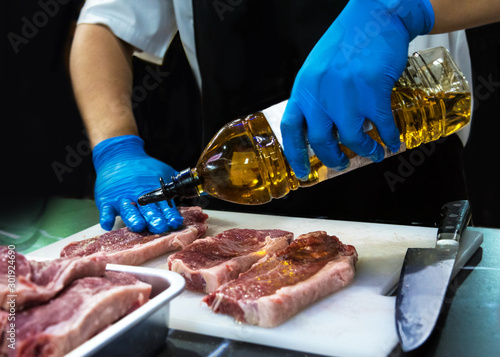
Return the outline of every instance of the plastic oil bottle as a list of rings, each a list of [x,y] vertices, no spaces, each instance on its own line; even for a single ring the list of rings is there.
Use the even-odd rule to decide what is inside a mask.
[[[286,102],[282,102],[268,109],[228,123],[218,132],[204,150],[195,168],[182,171],[166,185],[160,177],[161,187],[140,197],[138,203],[142,205],[163,200],[169,201],[175,197],[184,198],[193,198],[205,193],[226,201],[248,205],[263,204],[274,198],[281,198],[292,190],[313,185],[370,163],[370,159],[358,156],[346,147],[341,147],[350,160],[350,166],[342,172],[338,172],[323,165],[311,151],[311,172],[307,180],[303,181],[296,178],[285,158],[280,143],[279,124]],[[471,96],[468,83],[445,48],[439,47],[417,52],[408,58],[407,67],[393,89],[391,98],[393,115],[400,133],[401,147],[400,152],[454,133],[469,123],[471,112]],[[381,143],[375,128],[368,123],[364,130],[373,138]],[[385,148],[386,157],[394,154]]]

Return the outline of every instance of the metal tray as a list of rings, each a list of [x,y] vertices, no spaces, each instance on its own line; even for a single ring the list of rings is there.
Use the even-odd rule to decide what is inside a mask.
[[[152,285],[150,300],[142,306],[113,324],[89,340],[67,354],[66,357],[94,356],[151,356],[166,342],[168,331],[169,301],[181,293],[184,288],[185,281],[179,274],[169,271],[142,267],[108,264],[105,270],[112,271],[129,272],[140,280]]]

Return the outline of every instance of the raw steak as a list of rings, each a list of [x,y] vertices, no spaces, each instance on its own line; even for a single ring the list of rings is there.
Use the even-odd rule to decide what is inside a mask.
[[[4,340],[11,337],[15,338],[15,323],[12,327],[8,321],[9,317],[9,313],[5,311],[1,310],[0,311],[0,348],[2,345]],[[15,313],[12,313],[12,315],[11,319],[15,318]],[[1,356],[1,352],[0,350],[0,354]]]
[[[101,253],[88,257],[63,258],[49,261],[29,261],[23,254],[15,253],[15,261],[11,261],[8,254],[9,250],[6,246],[0,247],[0,271],[7,273],[15,262],[15,283],[8,285],[7,274],[2,274],[0,285],[0,307],[7,311],[11,310],[10,297],[15,296],[15,304],[11,304],[15,310],[19,311],[28,306],[46,302],[58,293],[73,281],[79,278],[89,276],[103,276],[106,266],[106,260],[105,255]]]
[[[293,237],[293,233],[280,230],[231,229],[223,232],[213,237],[209,237],[195,241],[182,250],[168,257],[168,265],[169,269],[182,275],[186,280],[186,288],[193,291],[209,293],[213,292],[221,285],[238,277],[239,274],[249,269],[258,260],[288,246]]]
[[[148,300],[151,290],[151,285],[139,281],[131,274],[119,272],[106,272],[104,277],[88,277],[76,280],[57,297],[45,304],[33,307],[16,314],[16,320],[15,349],[8,347],[11,342],[6,339],[2,340],[0,355],[17,356],[61,356],[77,347],[106,327],[143,304]]]
[[[207,229],[206,219],[209,217],[204,213],[200,207],[179,207],[179,212],[184,218],[183,228],[177,231],[160,234],[152,234],[148,231],[137,233],[131,231],[127,228],[111,231],[96,237],[70,243],[61,251],[61,257],[84,256],[90,255],[99,252],[105,252],[109,263],[129,265],[139,265],[146,261],[157,257],[175,249],[183,248],[205,234]]]
[[[238,321],[265,327],[273,327],[282,323],[298,312],[319,299],[338,290],[352,281],[355,273],[355,264],[357,260],[357,252],[353,246],[342,244],[337,237],[328,235],[323,230],[302,235],[296,239],[286,248],[276,253],[268,259],[254,264],[251,269],[241,275],[236,279],[222,286],[216,291],[206,296],[203,300],[213,311],[231,315]]]

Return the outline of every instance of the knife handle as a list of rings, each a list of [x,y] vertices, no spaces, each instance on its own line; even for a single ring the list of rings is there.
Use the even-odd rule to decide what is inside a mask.
[[[458,246],[460,239],[470,220],[471,214],[470,204],[468,200],[462,200],[458,201],[450,202],[442,206],[441,211],[442,220],[438,230],[437,239],[437,247],[449,247]]]

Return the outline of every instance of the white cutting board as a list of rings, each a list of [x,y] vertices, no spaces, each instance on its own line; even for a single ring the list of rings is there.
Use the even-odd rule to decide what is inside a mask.
[[[359,258],[356,268],[356,277],[352,284],[314,304],[280,326],[268,329],[237,323],[230,317],[211,312],[206,305],[201,303],[202,294],[185,291],[171,302],[169,326],[174,329],[306,352],[334,356],[387,356],[398,343],[395,325],[395,297],[384,296],[397,284],[406,249],[410,247],[435,247],[437,228],[432,228],[340,221],[225,212],[205,210],[209,217],[207,235],[212,236],[229,228],[280,229],[292,231],[296,235],[322,229],[331,235],[336,235],[344,243],[355,245]],[[62,248],[71,241],[92,237],[105,232],[97,225],[58,242],[28,254],[31,259],[57,258]],[[468,230],[463,239],[456,270],[460,269],[482,242],[482,234]],[[166,255],[143,264],[148,267],[165,268]],[[118,222],[116,228],[123,223]]]

